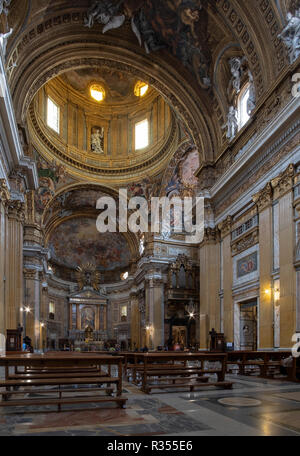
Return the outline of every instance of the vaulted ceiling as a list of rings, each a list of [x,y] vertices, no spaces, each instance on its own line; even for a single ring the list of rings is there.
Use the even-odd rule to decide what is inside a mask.
[[[226,58],[235,54],[245,55],[254,78],[258,104],[280,75],[287,62],[287,53],[283,44],[277,37],[283,26],[286,11],[297,6],[297,0],[253,0],[249,1],[229,0],[175,0],[171,1],[149,0],[124,0],[117,11],[126,18],[123,25],[104,34],[103,25],[96,21],[90,28],[86,26],[87,14],[94,2],[87,0],[70,1],[62,0],[13,0],[9,20],[14,32],[8,43],[8,70],[18,123],[24,126],[28,109],[36,92],[49,80],[68,71],[81,71],[95,67],[119,70],[129,75],[148,82],[163,96],[186,126],[200,153],[202,165],[213,163],[223,149],[226,138],[222,129],[228,108],[222,95],[222,84],[226,84],[226,78],[217,76]],[[141,11],[146,22],[140,47],[131,19],[141,20]],[[145,41],[150,49],[150,55],[146,51]]]

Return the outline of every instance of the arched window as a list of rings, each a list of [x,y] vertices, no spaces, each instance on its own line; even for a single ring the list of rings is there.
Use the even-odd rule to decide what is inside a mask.
[[[149,143],[149,124],[148,119],[146,119],[142,121],[135,124],[135,150],[140,150],[145,148],[148,147]]]
[[[244,86],[239,95],[237,103],[238,119],[238,128],[239,130],[243,128],[243,126],[247,123],[250,118],[250,116],[248,112],[248,103],[250,95],[250,83],[249,83]]]
[[[48,97],[47,104],[47,125],[57,133],[59,134],[60,132],[60,109],[58,105]]]

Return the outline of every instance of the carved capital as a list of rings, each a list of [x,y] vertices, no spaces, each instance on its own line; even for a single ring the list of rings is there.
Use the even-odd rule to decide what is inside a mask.
[[[219,238],[219,234],[217,228],[213,228],[207,227],[204,231],[204,238],[201,244],[201,245],[205,245],[207,243],[215,243],[217,242]]]
[[[36,279],[38,275],[38,271],[37,271],[34,269],[25,268],[23,269],[24,279],[27,280],[34,280]]]
[[[8,215],[10,219],[13,219],[19,222],[24,223],[25,217],[25,204],[19,200],[10,200],[8,203]]]
[[[10,197],[10,195],[5,179],[0,179],[0,202],[4,203],[5,204],[9,201]]]
[[[221,237],[223,238],[230,234],[231,234],[232,226],[232,216],[228,216],[225,220],[218,225],[218,228],[221,233]]]
[[[263,211],[265,209],[270,205],[272,204],[273,198],[273,191],[271,183],[269,182],[264,188],[264,189],[257,193],[251,198],[253,198],[253,202],[257,205],[259,212]]]
[[[290,164],[286,170],[277,177],[271,181],[271,185],[272,185],[274,195],[274,199],[277,199],[281,197],[285,194],[293,189],[294,178],[295,172],[295,168],[293,164]]]

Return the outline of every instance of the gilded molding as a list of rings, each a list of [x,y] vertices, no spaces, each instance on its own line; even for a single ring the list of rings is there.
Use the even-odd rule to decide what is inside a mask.
[[[237,255],[243,251],[248,249],[253,246],[259,243],[259,229],[256,227],[249,235],[249,233],[240,239],[237,240],[231,243],[232,255],[233,256]]]

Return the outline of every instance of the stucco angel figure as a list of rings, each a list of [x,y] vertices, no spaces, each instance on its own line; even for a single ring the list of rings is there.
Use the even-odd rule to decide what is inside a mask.
[[[84,24],[90,28],[94,25],[95,21],[99,23],[105,25],[101,33],[105,33],[109,30],[120,27],[124,24],[125,20],[125,14],[119,14],[120,7],[123,1],[121,1],[115,5],[113,3],[102,0],[96,0],[87,12],[87,17]]]
[[[103,144],[104,132],[104,127],[100,128],[102,129],[97,128],[97,130],[91,136],[91,149],[96,153],[103,154],[104,152],[102,145]]]
[[[230,106],[229,111],[227,117],[227,121],[222,127],[223,129],[227,128],[227,137],[231,142],[234,138],[238,130],[238,126],[237,113],[236,109],[232,106]]]
[[[242,73],[242,65],[245,61],[245,57],[234,57],[229,60],[230,69],[233,77],[231,81],[231,83],[233,87],[237,94],[240,92],[241,81]]]
[[[293,63],[299,57],[300,53],[300,8],[295,12],[295,16],[289,12],[286,18],[288,23],[281,33],[278,36],[279,39],[280,37],[287,47],[289,51],[290,59],[290,63]]]
[[[6,15],[8,15],[9,12],[7,7],[9,7],[11,2],[11,0],[0,0],[0,16],[3,12]]]
[[[7,42],[8,38],[12,35],[14,29],[10,28],[9,32],[0,34],[0,42],[2,49],[3,55],[6,56],[6,52]]]

